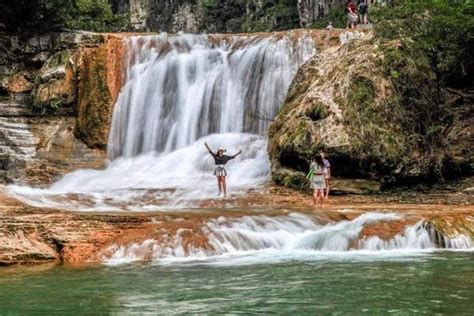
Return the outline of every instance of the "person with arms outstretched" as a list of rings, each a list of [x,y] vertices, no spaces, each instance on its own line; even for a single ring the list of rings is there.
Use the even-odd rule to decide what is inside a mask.
[[[226,180],[227,172],[225,168],[226,163],[230,160],[236,158],[243,151],[239,150],[234,156],[224,155],[226,149],[222,147],[219,147],[216,153],[212,151],[207,143],[205,143],[205,146],[214,159],[215,165],[214,175],[216,175],[219,192],[219,197],[223,193],[225,198],[227,195],[226,184]]]

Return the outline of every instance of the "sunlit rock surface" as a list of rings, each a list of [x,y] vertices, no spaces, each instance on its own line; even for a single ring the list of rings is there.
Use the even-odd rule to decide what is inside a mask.
[[[106,45],[107,39],[104,35],[86,32],[46,32],[41,35],[24,33],[20,34],[2,34],[1,41],[5,48],[0,54],[0,138],[0,181],[30,184],[44,184],[51,183],[65,173],[78,168],[91,167],[101,167],[105,161],[103,151],[92,150],[74,136],[77,126],[75,118],[78,104],[78,92],[82,92],[79,82],[83,59],[90,56],[83,57],[84,50],[100,50],[102,45]],[[114,79],[109,80],[111,95],[117,95],[120,88],[121,68],[112,70]],[[111,108],[115,98],[109,97],[109,103],[102,106]],[[109,63],[121,63],[121,58],[113,59]],[[107,133],[107,117],[103,129]],[[105,79],[108,73],[106,69],[103,74]],[[120,74],[116,79],[114,73]],[[90,90],[101,88],[95,86]]]

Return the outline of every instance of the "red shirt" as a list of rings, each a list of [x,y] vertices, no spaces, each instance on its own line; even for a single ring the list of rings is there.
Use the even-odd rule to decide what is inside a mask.
[[[347,5],[347,9],[349,13],[356,13],[357,11],[356,5],[352,2]]]

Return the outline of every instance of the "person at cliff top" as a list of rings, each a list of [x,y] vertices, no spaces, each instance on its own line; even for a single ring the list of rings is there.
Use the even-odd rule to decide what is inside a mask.
[[[318,19],[323,19],[325,15],[325,11],[324,4],[320,1],[318,5]]]
[[[215,154],[211,149],[206,142],[205,146],[214,159],[215,165],[214,175],[215,175],[217,179],[217,183],[219,191],[219,197],[223,193],[225,198],[227,196],[226,183],[226,178],[227,174],[225,166],[228,161],[233,159],[237,157],[243,151],[239,150],[236,154],[232,156],[224,155],[226,149],[220,146]]]
[[[347,28],[355,28],[356,26],[357,21],[358,17],[357,14],[357,10],[356,6],[352,0],[348,0],[346,5],[348,22],[347,23]]]
[[[325,199],[328,199],[329,195],[330,187],[331,169],[331,167],[330,163],[325,157],[325,153],[321,151],[320,154],[321,158],[322,158],[325,170]]]
[[[368,9],[369,11],[368,5],[366,0],[360,0],[362,1],[358,4],[359,22],[362,24],[369,24],[368,21]]]
[[[317,155],[311,162],[310,166],[310,170],[308,176],[310,179],[313,190],[313,201],[315,208],[318,204],[321,209],[323,206],[324,194],[324,190],[326,186],[325,178],[326,176],[326,169],[321,155]]]

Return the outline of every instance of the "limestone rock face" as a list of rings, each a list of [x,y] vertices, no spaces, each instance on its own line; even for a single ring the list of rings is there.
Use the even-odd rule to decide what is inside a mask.
[[[58,179],[63,174],[79,168],[101,168],[104,163],[105,155],[103,151],[90,149],[83,143],[74,137],[73,131],[75,123],[75,119],[71,117],[27,117],[21,115],[10,117],[0,117],[0,182],[30,184],[49,184]]]
[[[373,179],[385,186],[433,181],[454,175],[457,170],[468,172],[472,154],[458,154],[473,145],[465,142],[460,146],[458,141],[441,144],[439,140],[428,140],[429,131],[420,131],[420,126],[438,125],[447,131],[466,131],[466,115],[446,106],[443,110],[459,119],[452,122],[436,121],[428,114],[433,113],[438,106],[437,101],[414,106],[418,99],[405,101],[407,93],[401,94],[395,89],[394,78],[398,78],[399,73],[387,72],[388,55],[407,48],[400,48],[398,43],[379,43],[366,34],[341,46],[328,48],[319,53],[299,69],[292,83],[281,111],[270,126],[268,151],[272,165],[272,177],[276,183],[299,189],[309,189],[309,181],[305,178],[309,165],[308,161],[321,150],[325,151],[331,161],[333,177]],[[417,92],[423,95],[435,95],[431,90],[433,77],[428,70],[411,69],[406,76],[410,82],[425,82]],[[374,192],[375,186],[364,184],[355,191]],[[407,58],[406,64],[398,65],[399,71],[414,62]],[[468,139],[469,133],[459,139]]]
[[[113,108],[122,84],[122,66],[123,48],[121,39],[115,38],[109,38],[106,43],[98,47],[83,49],[80,54],[80,63],[78,73],[79,78],[77,87],[78,89],[78,111],[76,128],[75,132],[77,136],[85,142],[88,146],[92,147],[105,149],[107,144],[112,115]]]
[[[137,31],[142,31],[146,30],[147,26],[147,21],[149,10],[149,0],[130,0],[128,9],[130,18],[130,23],[133,29]]]
[[[174,33],[178,32],[197,33],[199,32],[199,18],[197,14],[193,12],[192,7],[188,4],[184,4],[177,9],[177,11],[173,15],[172,24],[172,28],[170,31]]]
[[[87,94],[79,83],[80,74],[84,72],[81,66],[90,62],[84,60],[93,55],[93,51],[114,51],[115,46],[106,46],[108,35],[85,32],[70,31],[40,34],[0,34],[0,42],[5,49],[0,51],[0,183],[49,184],[65,173],[78,168],[97,168],[103,165],[106,154],[101,150],[91,149],[86,145],[96,146],[94,142],[84,142],[74,136],[80,104],[93,104],[98,99],[87,99],[92,95],[102,95],[101,84],[89,85]],[[90,79],[94,83],[105,82],[106,92],[102,96],[110,103],[100,103],[109,113],[121,86],[121,58],[116,56],[107,61],[104,72],[90,73],[91,78],[97,75],[104,77]],[[107,115],[96,129],[102,129],[103,136],[101,146],[105,147],[108,127],[110,119]],[[89,134],[85,133],[83,138],[88,140]],[[81,92],[84,99],[78,100]],[[115,42],[121,44],[121,38]]]
[[[301,25],[308,25],[313,23],[317,21],[320,17],[328,15],[331,11],[345,5],[347,1],[343,0],[322,0],[318,1],[308,0],[298,0],[298,13]]]
[[[284,30],[299,27],[304,27],[319,21],[322,16],[327,17],[329,13],[344,6],[347,2],[343,0],[324,0],[320,1],[306,0],[290,1],[256,0],[225,1],[211,0],[177,0],[173,1],[151,0],[110,0],[114,13],[121,14],[128,14],[132,28],[136,31],[147,31],[176,33],[180,31],[184,32],[199,33],[206,32],[210,33],[249,32]]]
[[[41,68],[37,77],[37,81],[40,82],[34,93],[34,98],[33,102],[36,107],[42,107],[51,106],[56,108],[59,107],[69,106],[75,101],[75,62],[72,55],[74,53],[70,50],[63,50],[52,55]]]

